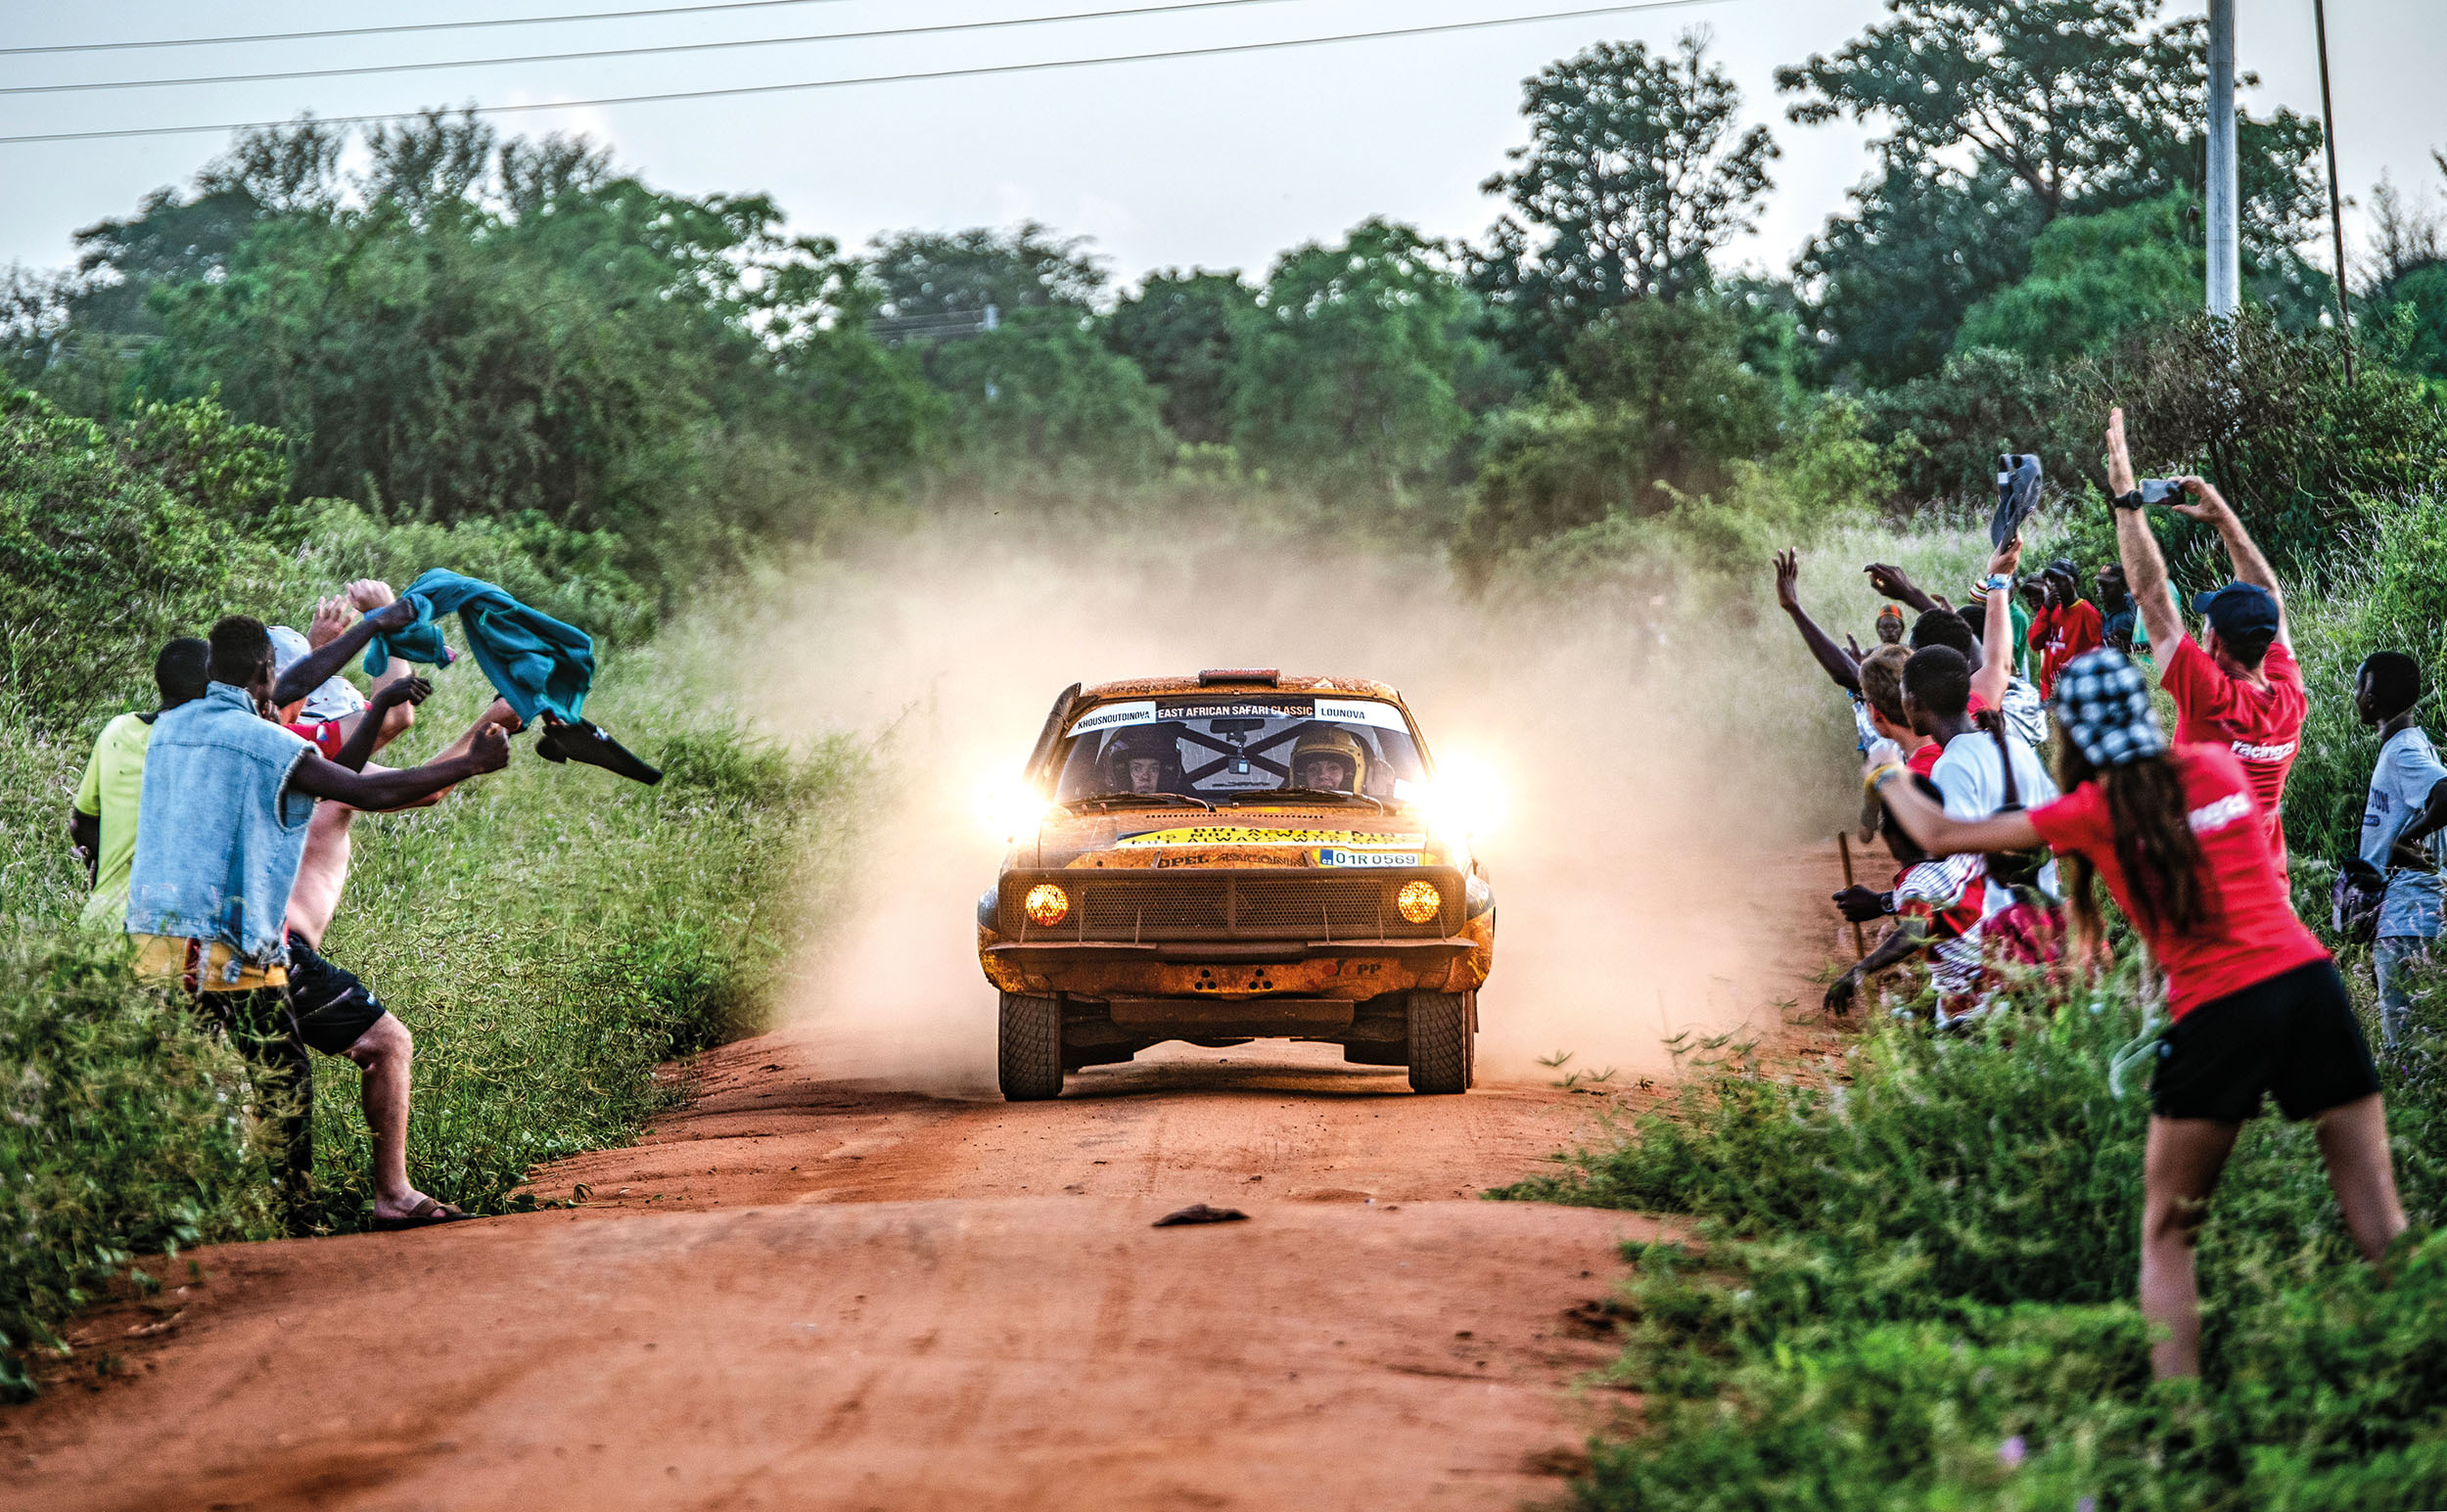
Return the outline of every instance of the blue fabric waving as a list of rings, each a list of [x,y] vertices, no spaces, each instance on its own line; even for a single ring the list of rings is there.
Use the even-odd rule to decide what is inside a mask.
[[[440,568],[421,573],[402,595],[416,607],[417,620],[402,630],[371,638],[363,658],[368,676],[383,673],[392,656],[427,664],[445,664],[450,656],[436,619],[456,612],[472,653],[487,677],[524,722],[542,712],[571,723],[579,719],[595,667],[589,635],[519,602],[497,586]]]

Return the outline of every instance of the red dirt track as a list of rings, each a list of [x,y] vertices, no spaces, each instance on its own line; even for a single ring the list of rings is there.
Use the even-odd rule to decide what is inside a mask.
[[[1171,1047],[1081,1075],[1055,1103],[941,1098],[827,1077],[838,1047],[784,1032],[707,1056],[690,1098],[636,1148],[588,1154],[537,1172],[539,1197],[592,1189],[583,1206],[426,1231],[200,1250],[204,1282],[86,1315],[73,1329],[86,1369],[0,1419],[0,1504],[50,1509],[541,1508],[1502,1508],[1558,1500],[1591,1434],[1635,1401],[1591,1378],[1617,1347],[1575,1315],[1624,1275],[1618,1244],[1660,1230],[1639,1214],[1479,1200],[1588,1133],[1599,1105],[1638,1106],[1657,1094],[1495,1085],[1457,1097],[1413,1097],[1400,1071],[1345,1067],[1330,1046]],[[1245,1210],[1246,1223],[1152,1229],[1156,1216],[1197,1201]]]

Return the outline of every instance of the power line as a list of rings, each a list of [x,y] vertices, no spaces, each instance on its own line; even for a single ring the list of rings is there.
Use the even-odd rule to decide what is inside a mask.
[[[716,3],[519,18],[496,18],[269,33],[42,45],[0,48],[0,56],[44,55],[325,39],[699,14],[839,3],[843,0],[719,0]]]
[[[1113,55],[757,85],[729,86],[576,100],[466,107],[467,114],[485,115],[638,104],[674,102],[1067,69],[1176,59],[1239,55],[1375,40],[1463,32],[1518,25],[1727,3],[1731,0],[1643,0],[1628,3],[1526,15],[1310,37]],[[274,128],[289,123],[283,120],[253,120],[60,132],[0,135],[0,145],[131,138]],[[412,111],[321,117],[325,125],[353,125],[410,119],[424,113]]]
[[[647,45],[516,56],[430,62],[392,63],[248,73],[11,86],[0,86],[0,97],[143,88],[259,82],[406,72],[489,66],[521,65],[716,51],[830,41],[864,40],[1024,27],[1075,22],[1235,8],[1252,5],[1295,3],[1291,0],[1191,0],[1187,3],[1138,6],[1110,10],[792,36]]]

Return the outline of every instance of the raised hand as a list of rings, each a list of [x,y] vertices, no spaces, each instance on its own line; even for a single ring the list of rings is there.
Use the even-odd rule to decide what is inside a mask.
[[[359,578],[346,583],[345,591],[349,601],[361,611],[369,613],[393,602],[397,596],[387,582],[372,578]]]
[[[400,704],[421,705],[432,693],[432,682],[420,675],[411,675],[393,680],[377,689],[370,704],[377,710],[389,710]]]
[[[1910,603],[1914,596],[1914,584],[1902,569],[1891,564],[1871,563],[1863,568],[1870,577],[1871,587],[1882,596]]]
[[[1797,583],[1798,573],[1797,552],[1788,549],[1775,554],[1776,590],[1778,607],[1788,612],[1797,610],[1799,606]]]
[[[2022,540],[2017,533],[1992,555],[1989,564],[1989,574],[1993,576],[2001,573],[2009,576],[2016,575],[2023,547]]]
[[[2106,430],[2108,490],[2111,496],[2120,496],[2131,491],[2137,486],[2125,432],[2124,414],[2119,406],[2111,409]]]
[[[344,633],[356,616],[346,596],[334,595],[317,601],[306,634],[306,639],[311,649],[320,649]]]

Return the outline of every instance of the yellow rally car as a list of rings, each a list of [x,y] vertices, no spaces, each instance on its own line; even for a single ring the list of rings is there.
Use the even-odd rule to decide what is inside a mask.
[[[977,911],[980,963],[1000,995],[998,1071],[1006,1099],[1053,1098],[1072,1069],[1131,1060],[1137,1051],[1172,1038],[1219,1048],[1269,1036],[1340,1044],[1349,1063],[1407,1067],[1413,1090],[1456,1094],[1472,1084],[1477,992],[1491,970],[1495,916],[1492,889],[1470,852],[1465,806],[1438,785],[1428,752],[1398,693],[1378,682],[1235,669],[1067,689],[1056,702],[1000,823],[1012,846]]]

